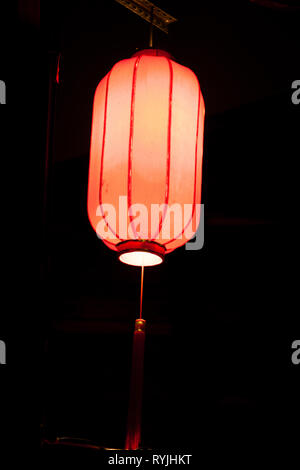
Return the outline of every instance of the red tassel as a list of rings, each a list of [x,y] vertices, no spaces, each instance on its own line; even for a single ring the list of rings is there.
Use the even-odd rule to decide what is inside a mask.
[[[127,427],[127,433],[125,446],[125,450],[137,450],[140,444],[141,430],[141,420],[142,400],[143,378],[144,353],[145,335],[145,329],[146,321],[140,318],[135,320],[135,328],[133,341],[132,364],[130,390],[129,407]]]

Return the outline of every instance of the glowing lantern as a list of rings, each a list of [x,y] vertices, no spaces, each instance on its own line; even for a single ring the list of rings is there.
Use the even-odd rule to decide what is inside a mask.
[[[147,49],[137,53],[131,58],[119,61],[99,84],[96,90],[94,99],[90,157],[88,196],[88,213],[90,222],[97,234],[109,248],[118,252],[120,260],[128,264],[143,266],[159,264],[166,254],[184,244],[196,234],[200,216],[204,114],[204,102],[197,78],[191,70],[173,61],[168,53],[160,50]]]

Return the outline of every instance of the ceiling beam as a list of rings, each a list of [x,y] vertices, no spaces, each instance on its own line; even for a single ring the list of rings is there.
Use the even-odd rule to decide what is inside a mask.
[[[124,6],[148,22],[154,24],[152,25],[156,27],[166,33],[168,33],[168,25],[178,20],[167,13],[153,4],[153,3],[147,0],[115,0],[120,4]]]

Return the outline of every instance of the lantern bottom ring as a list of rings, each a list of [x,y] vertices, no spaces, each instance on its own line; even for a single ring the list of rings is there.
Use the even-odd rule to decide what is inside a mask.
[[[164,259],[165,247],[156,242],[152,241],[144,240],[130,240],[119,243],[117,247],[119,254],[119,260],[124,263],[135,266],[152,266],[157,265],[162,263]]]

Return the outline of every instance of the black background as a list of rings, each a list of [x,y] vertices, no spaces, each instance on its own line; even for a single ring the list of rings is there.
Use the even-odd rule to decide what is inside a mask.
[[[203,199],[205,206],[205,244],[201,251],[178,250],[170,254],[162,265],[145,271],[144,316],[147,321],[142,439],[143,448],[187,450],[201,461],[204,455],[232,460],[242,450],[242,462],[263,449],[267,459],[274,457],[286,441],[292,446],[299,433],[299,367],[291,364],[291,343],[299,337],[297,238],[297,161],[299,157],[299,107],[291,103],[291,83],[299,77],[299,12],[265,9],[248,2],[204,2],[198,12],[193,5],[162,1],[158,4],[180,20],[170,28],[169,36],[155,32],[155,46],[168,49],[177,61],[191,68],[198,75],[206,105],[204,148]],[[147,45],[148,24],[114,2],[42,2],[40,27],[18,15],[17,5],[11,2],[6,27],[1,30],[1,77],[7,83],[7,106],[1,106],[1,123],[3,270],[3,299],[0,336],[7,343],[7,365],[0,368],[2,449],[6,449],[5,438],[16,449],[28,449],[64,436],[88,439],[101,447],[122,448],[125,440],[133,323],[139,307],[139,269],[123,265],[95,236],[86,216],[86,198],[89,142],[93,93],[99,81],[115,62]],[[42,225],[42,203],[49,67],[49,51],[61,53],[60,83],[57,87],[48,193],[46,235]],[[58,461],[63,454],[70,458],[76,454],[76,447],[61,448],[44,444],[42,456]]]

